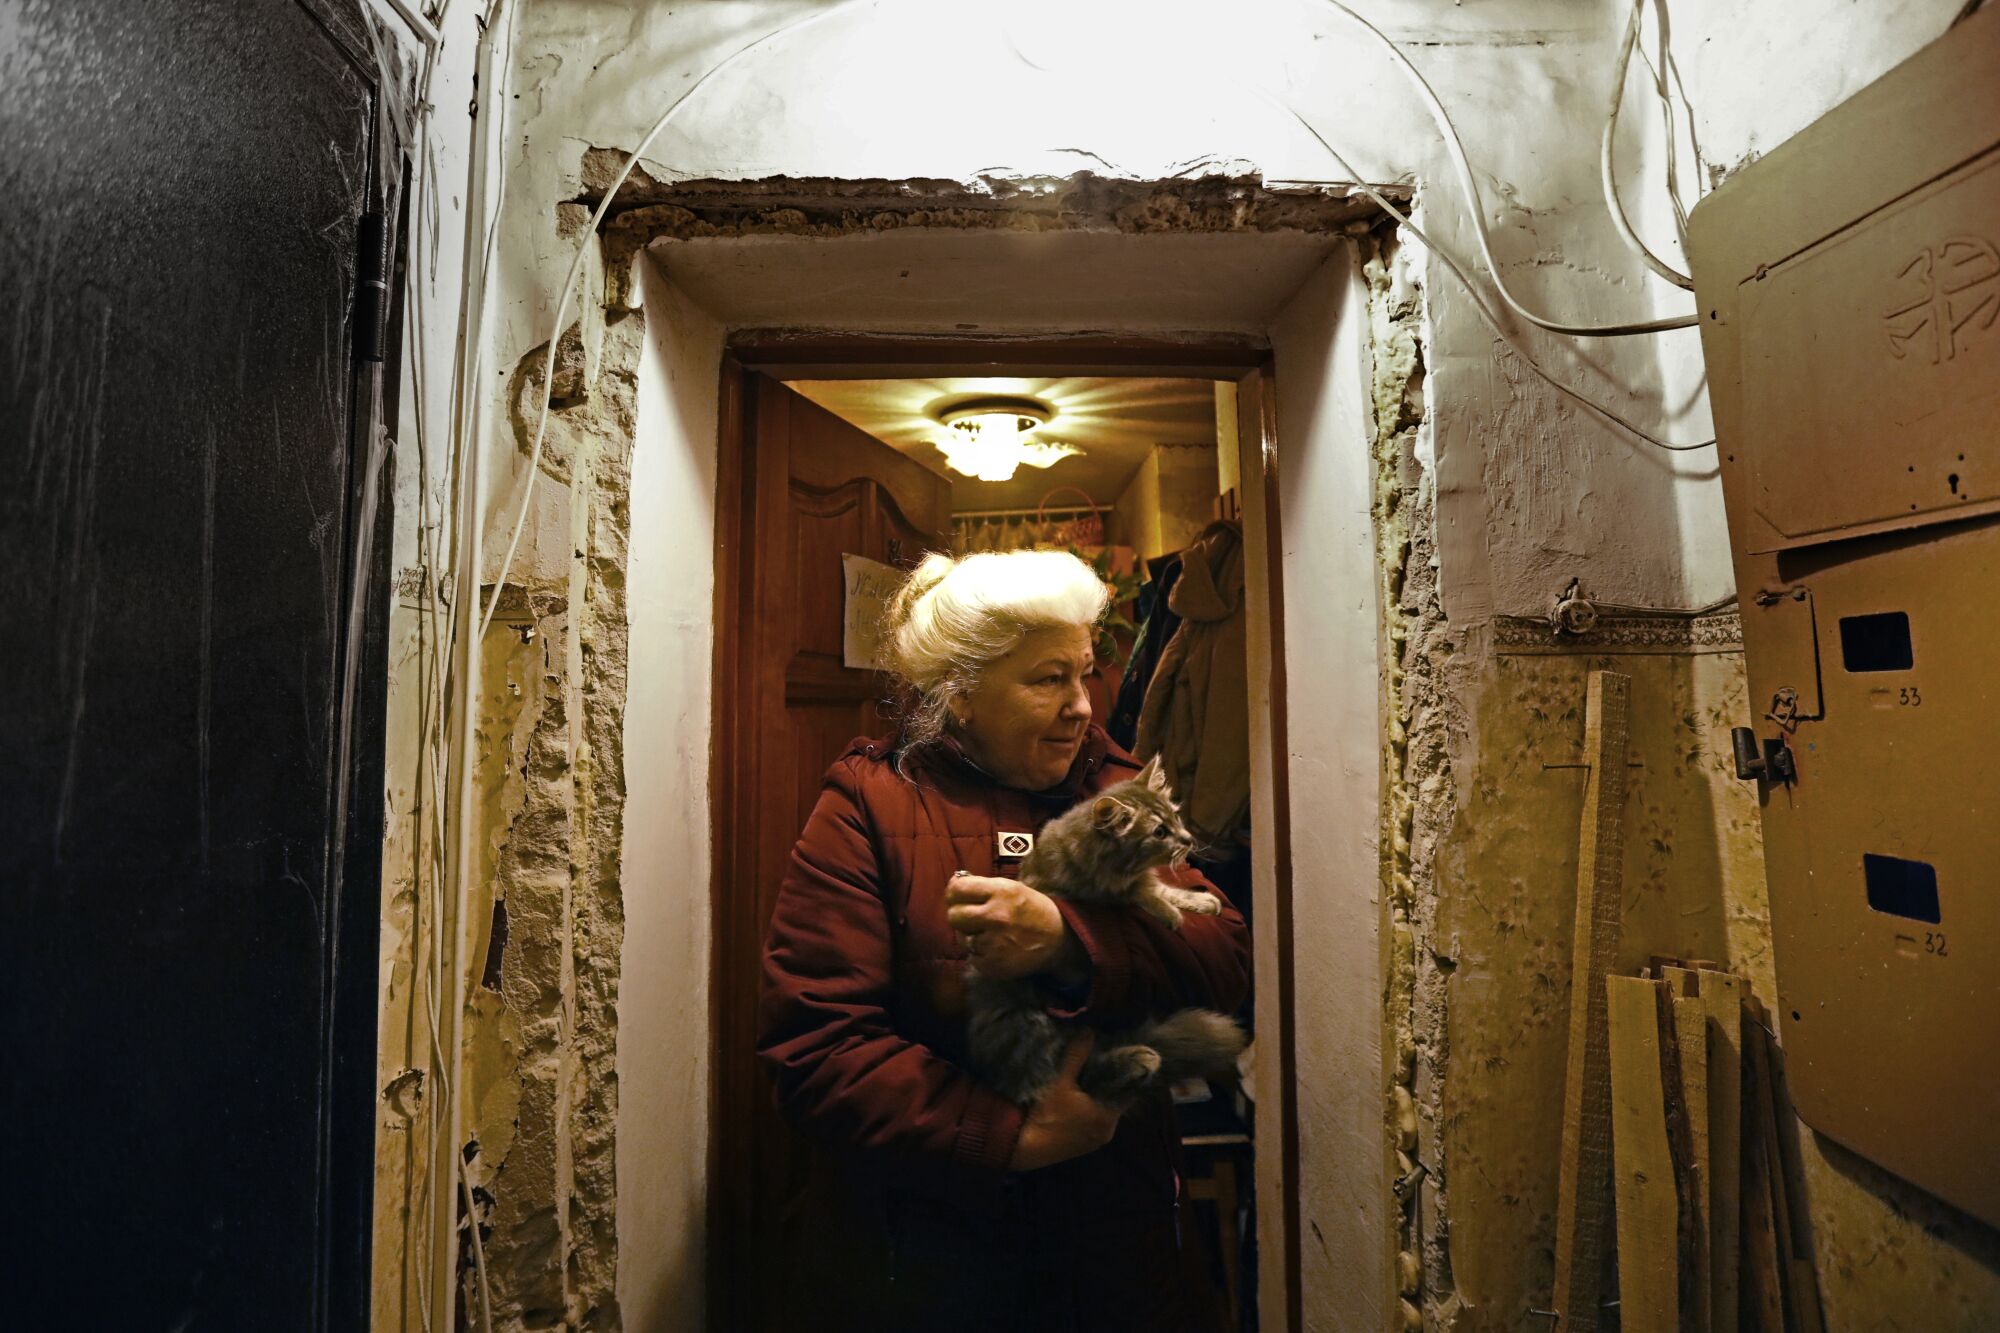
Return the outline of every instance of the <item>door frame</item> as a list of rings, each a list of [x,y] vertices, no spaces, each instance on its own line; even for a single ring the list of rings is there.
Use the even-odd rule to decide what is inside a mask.
[[[1268,1327],[1303,1328],[1300,1249],[1299,1126],[1295,1053],[1292,874],[1278,458],[1273,353],[1264,338],[1194,332],[1180,336],[1060,335],[890,335],[753,328],[733,333],[725,343],[720,367],[715,529],[714,640],[711,732],[710,1069],[706,1220],[707,1327],[715,1333],[737,1329],[735,1296],[754,1275],[759,1260],[731,1213],[750,1182],[743,1099],[771,1095],[741,1056],[755,1028],[755,996],[734,985],[730,962],[761,946],[763,932],[744,896],[727,891],[737,876],[734,842],[745,822],[741,804],[753,787],[744,768],[754,746],[740,688],[754,585],[744,540],[753,531],[756,469],[753,411],[756,377],[835,379],[923,378],[985,374],[1017,376],[1159,376],[1227,381],[1238,384],[1238,447],[1246,547],[1253,573],[1248,594],[1250,661],[1268,663],[1267,755],[1252,754],[1253,798],[1261,759],[1268,763],[1268,810],[1260,810],[1273,834],[1268,901],[1257,901],[1253,931],[1272,934],[1278,1014],[1259,1024],[1275,1038],[1279,1094],[1275,1131],[1257,1135],[1262,1151],[1276,1151],[1281,1192],[1283,1291],[1259,1293]],[[1258,733],[1253,679],[1252,738]]]

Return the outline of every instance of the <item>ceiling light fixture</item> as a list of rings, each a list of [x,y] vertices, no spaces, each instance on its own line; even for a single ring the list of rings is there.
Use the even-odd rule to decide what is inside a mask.
[[[989,397],[955,402],[937,413],[937,418],[946,428],[934,442],[951,470],[985,481],[1008,481],[1022,464],[1045,469],[1066,457],[1079,455],[1084,451],[1068,444],[1027,438],[1056,415],[1048,405],[1036,399],[1021,397]]]

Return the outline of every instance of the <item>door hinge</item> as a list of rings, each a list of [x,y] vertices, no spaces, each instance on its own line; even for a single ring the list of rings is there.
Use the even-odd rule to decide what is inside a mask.
[[[357,232],[357,284],[355,314],[355,356],[358,361],[378,363],[385,359],[386,351],[390,269],[389,232],[384,213],[370,211],[360,217]]]

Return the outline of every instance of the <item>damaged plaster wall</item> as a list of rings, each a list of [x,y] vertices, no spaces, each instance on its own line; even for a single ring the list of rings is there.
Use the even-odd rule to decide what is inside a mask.
[[[1268,180],[1328,180],[1342,173],[1271,95],[1297,107],[1371,180],[1448,180],[1443,146],[1402,77],[1353,28],[1310,6],[1263,0],[1219,13],[1190,6],[1161,14],[1100,0],[1093,22],[1057,21],[1044,7],[891,3],[839,12],[802,34],[778,37],[709,82],[655,141],[646,168],[657,179],[829,177],[963,181],[976,190],[1085,171],[1140,180],[1257,170]],[[1463,387],[1438,398],[1445,595],[1460,617],[1538,610],[1551,590],[1547,561],[1591,559],[1599,595],[1633,603],[1677,602],[1727,585],[1727,560],[1715,549],[1682,559],[1683,489],[1719,515],[1712,480],[1698,462],[1665,462],[1594,424],[1507,359],[1465,299],[1433,283],[1438,348],[1433,370]],[[1684,297],[1647,276],[1616,238],[1597,199],[1595,137],[1573,132],[1602,114],[1619,6],[1508,0],[1447,10],[1407,0],[1370,11],[1417,57],[1459,122],[1486,187],[1497,253],[1526,300],[1580,319],[1644,315]],[[510,251],[533,261],[508,271],[515,290],[503,343],[513,356],[544,339],[562,269],[545,202],[578,194],[590,148],[636,144],[673,91],[749,39],[826,6],[791,3],[674,7],[637,0],[583,0],[534,10],[524,25],[517,74],[525,131],[545,149],[516,162],[510,182]],[[1584,348],[1585,363],[1559,339],[1534,340],[1554,369],[1594,392],[1609,379],[1634,385],[1639,411],[1661,391],[1659,353],[1645,340]],[[1473,251],[1467,217],[1449,186],[1423,217],[1460,254]],[[1547,133],[1517,133],[1526,110]]]
[[[834,14],[805,31],[776,37],[707,83],[654,141],[644,167],[657,180],[792,176],[958,183],[1003,196],[1023,182],[1089,172],[1138,180],[1258,171],[1269,181],[1338,179],[1343,175],[1283,106],[1303,114],[1370,180],[1418,180],[1431,190],[1420,220],[1458,255],[1477,253],[1444,143],[1405,80],[1359,30],[1311,4],[1258,0],[1228,10],[1107,0],[1059,9],[1039,0],[995,7],[890,0]],[[1448,274],[1430,260],[1443,600],[1457,620],[1542,612],[1551,593],[1586,563],[1598,596],[1631,604],[1701,605],[1727,592],[1730,579],[1717,486],[1703,455],[1662,455],[1622,435],[1539,382],[1496,339]],[[1454,117],[1484,190],[1495,254],[1522,300],[1547,314],[1583,322],[1646,317],[1685,309],[1686,296],[1647,273],[1611,228],[1600,194],[1596,150],[1625,4],[1506,0],[1444,8],[1418,0],[1385,0],[1366,11],[1420,66]],[[547,200],[588,194],[591,154],[634,144],[687,82],[751,40],[831,6],[792,0],[677,8],[652,0],[569,0],[530,12],[519,46],[520,127],[538,148],[513,165],[506,244],[529,263],[506,266],[511,298],[503,356],[543,341],[566,257],[551,237]],[[1822,0],[1741,16],[1733,6],[1683,0],[1671,31],[1695,118],[1688,186],[1721,176],[1944,30],[1956,0],[1924,0],[1889,11]],[[1521,327],[1514,332],[1554,373],[1680,441],[1708,433],[1697,335],[1579,342]],[[1672,216],[1659,181],[1660,127],[1634,74],[1618,152],[1627,206],[1641,230],[1671,251]],[[1775,49],[1785,50],[1786,81],[1767,78]]]
[[[1384,633],[1395,666],[1384,693],[1384,861],[1388,1007],[1376,1100],[1406,1165],[1405,1300],[1431,1327],[1512,1328],[1545,1291],[1553,1152],[1547,1100],[1560,1082],[1560,1029],[1547,1015],[1565,992],[1578,789],[1557,763],[1578,745],[1582,672],[1599,659],[1634,673],[1635,748],[1647,764],[1630,797],[1628,945],[1717,956],[1754,971],[1767,950],[1754,810],[1721,771],[1728,725],[1743,718],[1741,663],[1726,643],[1620,641],[1590,655],[1552,653],[1507,617],[1535,617],[1570,576],[1601,598],[1642,605],[1693,606],[1729,590],[1719,493],[1703,455],[1660,455],[1600,425],[1532,378],[1432,259],[1419,259],[1377,297],[1406,326],[1410,291],[1423,292],[1421,358],[1377,363],[1374,467]],[[1460,255],[1473,248],[1440,141],[1397,73],[1332,15],[1272,0],[1232,7],[1226,19],[1050,23],[1037,4],[973,9],[887,0],[773,42],[708,84],[647,155],[658,180],[779,176],[946,180],[987,192],[1084,170],[1137,180],[1219,171],[1318,181],[1339,174],[1291,118],[1221,75],[1226,64],[1302,110],[1372,179],[1418,181],[1422,221]],[[1624,5],[1505,0],[1455,7],[1391,0],[1368,9],[1425,69],[1466,135],[1508,278],[1533,307],[1577,319],[1643,318],[1686,300],[1645,275],[1609,229],[1597,191],[1595,139]],[[671,94],[747,40],[826,6],[789,0],[683,7],[650,0],[568,0],[531,7],[521,19],[506,217],[501,232],[502,321],[492,364],[512,368],[544,340],[572,247],[554,202],[588,194],[590,149],[634,145]],[[1942,30],[1958,0],[1873,9],[1824,0],[1746,16],[1711,0],[1683,0],[1674,31],[1708,184]],[[1971,1327],[1965,1312],[2000,1301],[1986,1243],[1815,1145],[1808,1158],[1826,1302],[1853,1327]],[[580,1004],[556,1061],[586,1072],[588,1088],[550,1086],[549,1142],[512,1141],[534,1186],[489,1219],[584,1246],[579,1280],[561,1246],[512,1250],[502,1285],[581,1320],[602,1298],[609,1239],[570,1230],[577,1152],[568,1135],[608,1111],[612,1006]],[[590,711],[583,652],[618,622],[572,614],[610,574],[553,540],[504,634],[526,621],[576,647],[540,661],[493,643],[540,712],[486,728],[528,785],[536,758]],[[1681,440],[1708,433],[1692,333],[1610,343],[1523,336],[1550,370]],[[696,1004],[707,986],[698,860],[672,896],[650,902],[657,942],[692,970],[648,993]],[[691,1227],[698,1182],[620,1157],[619,1231]],[[1651,116],[1628,115],[1620,152],[1636,218],[1650,237],[1671,234]],[[625,1248],[618,1295],[651,1290],[647,1327],[674,1327],[694,1270]],[[617,1080],[658,1085],[701,1068],[685,1031],[659,1048],[618,1041]],[[533,530],[564,534],[580,511],[589,536],[623,534],[616,500],[547,490]],[[505,542],[526,459],[510,439],[494,457],[488,548]],[[689,659],[668,672],[678,738],[696,736],[708,710],[705,670]],[[1304,887],[1298,907],[1308,931],[1351,910],[1359,886]],[[622,315],[605,344],[639,364],[637,314]],[[614,864],[583,895],[609,922],[618,878]],[[494,1020],[504,1073],[521,1084],[518,1038]],[[1307,773],[1292,795],[1309,809],[1341,789]],[[690,486],[713,486],[693,442],[709,438],[688,422]],[[1303,1099],[1321,1137],[1337,1142],[1348,1127]],[[553,801],[580,801],[574,775],[545,783]],[[1343,1294],[1316,1283],[1324,1319],[1338,1320]],[[480,1117],[482,1160],[508,1131]],[[1774,88],[1767,66],[1780,48],[1788,78]],[[520,1011],[540,1021],[545,988]],[[574,813],[549,830],[576,837]]]
[[[626,570],[630,477],[644,321],[638,312],[604,310],[601,269],[591,270],[579,320],[556,346],[550,420],[526,530],[485,637],[477,720],[479,828],[469,918],[476,924],[465,1035],[466,1168],[477,1202],[495,1328],[617,1329],[614,1130],[619,1098],[616,1021],[623,943],[624,722],[627,670]],[[510,373],[507,416],[514,449],[528,456],[548,359],[538,348]],[[487,547],[486,596],[498,579],[505,540]],[[581,240],[584,209],[566,205],[562,219],[573,240]],[[477,1308],[472,1265],[462,1265],[466,1309]]]
[[[1580,786],[1574,771],[1542,768],[1571,760],[1580,746],[1586,672],[1605,666],[1634,676],[1632,750],[1642,760],[1629,788],[1621,967],[1635,968],[1654,952],[1718,958],[1750,977],[1756,994],[1775,996],[1755,790],[1733,778],[1727,729],[1752,718],[1732,616],[1712,617],[1676,634],[1628,621],[1589,646],[1558,646],[1532,618],[1447,616],[1437,583],[1453,559],[1427,454],[1430,422],[1418,425],[1408,399],[1436,323],[1411,355],[1403,351],[1414,314],[1407,268],[1379,263],[1373,267],[1378,449],[1399,431],[1408,441],[1381,452],[1378,500],[1391,648],[1389,826],[1383,835],[1393,906],[1389,1019],[1394,1036],[1395,1082],[1388,1114],[1405,1154],[1397,1160],[1407,1218],[1400,1272],[1409,1325],[1496,1330],[1532,1326],[1529,1310],[1549,1304]],[[1799,1126],[1795,1126],[1828,1328],[1982,1329],[2000,1303],[2000,1236]],[[1695,96],[1710,186],[1943,30],[1947,6],[1919,21],[1908,10],[1813,18],[1688,5],[1674,32]],[[1548,479],[1488,479],[1490,542],[1508,535],[1497,504]],[[1747,63],[1782,46],[1792,79],[1773,90],[1742,78]],[[1686,542],[1725,540],[1719,512],[1684,517]],[[1595,578],[1595,561],[1551,549],[1549,565]]]
[[[1387,985],[1391,1067],[1389,1107],[1404,1247],[1397,1260],[1404,1327],[1497,1330],[1533,1327],[1532,1310],[1549,1306],[1582,781],[1573,764],[1581,750],[1586,675],[1602,668],[1633,677],[1627,807],[1620,970],[1633,971],[1655,953],[1716,959],[1749,978],[1755,995],[1775,998],[1755,787],[1734,778],[1728,730],[1751,716],[1735,613],[1678,621],[1614,618],[1582,642],[1558,640],[1535,618],[1507,617],[1468,627],[1451,622],[1437,597],[1438,547],[1426,420],[1422,294],[1407,252],[1388,245],[1369,261],[1378,534],[1385,614],[1386,773],[1382,848],[1392,916]],[[1793,1123],[1827,1328],[1979,1330],[2000,1305],[2000,1236]]]
[[[1424,1187],[1439,1157],[1433,1135],[1422,1133],[1436,1123],[1448,1050],[1441,1028],[1444,1015],[1441,968],[1433,954],[1419,959],[1415,940],[1434,936],[1438,899],[1434,854],[1454,814],[1453,751],[1464,752],[1465,712],[1446,673],[1459,674],[1437,590],[1435,498],[1428,462],[1421,294],[1409,255],[1385,229],[1368,244],[1363,270],[1367,288],[1367,362],[1376,570],[1382,620],[1383,826],[1378,838],[1389,921],[1384,972],[1387,1117],[1394,1158],[1395,1275],[1400,1326],[1422,1327],[1425,1298],[1450,1289],[1443,1171]]]

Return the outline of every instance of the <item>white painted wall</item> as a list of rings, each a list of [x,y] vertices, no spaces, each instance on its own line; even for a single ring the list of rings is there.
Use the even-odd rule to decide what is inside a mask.
[[[724,331],[643,259],[640,289],[648,337],[639,373],[637,438],[633,456],[627,581],[629,629],[625,749],[626,799],[622,864],[625,931],[618,1005],[617,1223],[619,1254],[617,1294],[624,1327],[639,1331],[701,1328],[709,1073],[708,1008],[710,833],[709,770],[718,376]]]
[[[1312,275],[1273,321],[1287,700],[1296,1032],[1294,1039],[1299,1130],[1302,1291],[1307,1330],[1383,1329],[1394,1311],[1388,1152],[1384,1120],[1382,932],[1379,849],[1381,758],[1378,580],[1365,388],[1367,289],[1350,250],[1341,250]],[[1259,1014],[1277,1012],[1275,972],[1267,966],[1259,976]],[[1259,1161],[1262,1194],[1276,1194],[1268,1150]],[[1260,1221],[1260,1235],[1278,1236],[1268,1208]]]

